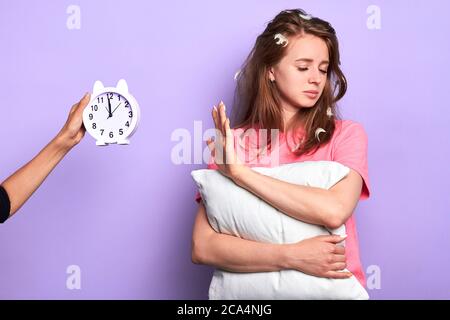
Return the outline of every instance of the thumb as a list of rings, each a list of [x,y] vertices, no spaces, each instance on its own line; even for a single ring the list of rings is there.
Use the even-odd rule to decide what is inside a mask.
[[[210,151],[212,157],[215,157],[215,144],[213,140],[211,139],[213,138],[209,138],[206,143],[207,143],[207,145]]]
[[[90,100],[91,95],[88,91],[81,99],[78,104],[75,110],[73,111],[79,116],[81,116],[82,113],[85,107],[86,107]]]
[[[214,150],[215,146],[215,144],[213,140],[211,139],[213,138],[208,138],[207,142],[206,140],[207,145],[211,152]]]
[[[89,92],[86,92],[84,96],[81,99],[79,103],[79,105],[81,105],[85,106],[89,103],[91,95]]]

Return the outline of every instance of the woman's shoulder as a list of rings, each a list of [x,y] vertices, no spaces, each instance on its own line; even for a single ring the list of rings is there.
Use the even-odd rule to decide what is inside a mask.
[[[335,119],[335,132],[333,136],[333,140],[339,140],[344,139],[348,137],[358,137],[367,140],[367,134],[363,124],[357,121],[347,119],[343,120],[339,119]]]
[[[353,120],[347,119],[336,119],[335,122],[335,127],[341,134],[343,133],[355,131],[365,131],[364,126],[359,122]]]

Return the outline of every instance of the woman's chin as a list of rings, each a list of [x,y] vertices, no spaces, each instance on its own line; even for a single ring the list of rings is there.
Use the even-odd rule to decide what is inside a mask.
[[[310,108],[314,107],[317,101],[315,100],[302,100],[300,101],[299,101],[298,105],[300,106],[298,107],[305,108]]]

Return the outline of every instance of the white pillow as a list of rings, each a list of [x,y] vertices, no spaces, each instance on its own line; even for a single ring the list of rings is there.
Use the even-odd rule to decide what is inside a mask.
[[[248,191],[238,186],[231,180],[215,170],[201,169],[190,172],[192,176],[198,186],[206,209],[209,222],[215,231],[251,240],[269,243],[293,243],[319,235],[337,234],[341,235],[345,234],[345,225],[331,232],[324,227],[303,222],[290,217],[284,214]],[[283,270],[276,272],[238,273],[216,269],[209,289],[209,299],[368,299],[368,293],[354,276],[347,279],[332,279],[316,277],[294,270]],[[282,165],[277,167],[253,167],[252,169],[262,174],[295,184],[329,189],[349,173],[349,169],[341,164],[333,161],[307,161]]]

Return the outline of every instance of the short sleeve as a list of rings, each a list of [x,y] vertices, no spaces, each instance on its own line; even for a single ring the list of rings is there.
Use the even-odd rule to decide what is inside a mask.
[[[361,176],[363,180],[363,185],[360,200],[364,200],[370,197],[370,186],[368,170],[368,137],[362,125],[356,122],[350,121],[342,121],[342,127],[338,129],[339,131],[334,142],[334,149],[333,160],[342,164],[358,172]]]
[[[0,223],[3,223],[9,218],[10,214],[11,205],[9,196],[5,189],[0,185]]]
[[[208,164],[207,169],[215,170],[219,169],[218,168],[214,161],[213,157],[210,157],[209,163]],[[200,204],[201,198],[202,200],[201,195],[199,191],[198,190],[195,196],[195,201]]]

